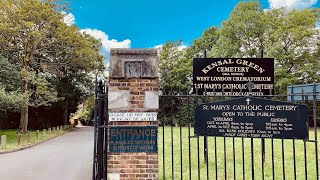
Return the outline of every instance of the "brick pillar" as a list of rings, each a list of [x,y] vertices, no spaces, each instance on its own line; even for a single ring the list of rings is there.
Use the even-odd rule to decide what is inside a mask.
[[[108,178],[113,179],[158,179],[158,168],[157,129],[158,129],[157,114],[159,108],[158,87],[158,73],[157,50],[153,49],[111,49],[110,73],[108,99],[109,113],[109,124],[110,128],[109,133],[108,172]]]

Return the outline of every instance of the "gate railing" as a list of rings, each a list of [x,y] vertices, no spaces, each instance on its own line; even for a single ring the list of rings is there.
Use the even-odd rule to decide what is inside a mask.
[[[204,137],[194,136],[194,127],[193,129],[194,116],[193,111],[196,104],[229,99],[237,97],[229,96],[210,96],[188,95],[166,95],[160,96],[159,129],[158,139],[159,153],[159,179],[263,179],[319,179],[317,125],[317,108],[316,93],[307,95],[303,94],[293,94],[302,96],[302,101],[294,102],[308,105],[309,109],[309,135],[309,140],[288,139],[256,138],[220,137]],[[265,96],[261,98],[285,101],[289,95],[283,95]],[[307,99],[307,97],[312,95],[313,99]]]
[[[92,179],[95,180],[103,180],[101,179],[107,180],[107,175],[108,159],[107,161],[108,153],[108,149],[107,151],[108,145],[108,87],[107,82],[99,81],[99,83],[98,84],[96,79],[95,92],[95,98],[94,102],[95,106],[94,111],[94,143],[93,166],[93,174]]]
[[[307,94],[300,93],[293,96],[301,95],[303,101],[295,101],[291,98],[292,102],[309,105],[309,140],[285,139],[278,139],[223,137],[204,137],[194,136],[194,131],[193,127],[194,119],[194,108],[195,104],[229,99],[237,97],[229,96],[210,96],[188,95],[164,95],[160,96],[160,110],[158,115],[159,129],[158,134],[159,168],[159,179],[250,179],[319,179],[318,140],[318,107],[318,103],[316,99],[317,93],[311,94]],[[108,86],[102,82],[98,82],[95,91],[94,133],[93,180],[107,179],[108,163]],[[262,98],[285,101],[294,94],[284,95],[265,96]]]

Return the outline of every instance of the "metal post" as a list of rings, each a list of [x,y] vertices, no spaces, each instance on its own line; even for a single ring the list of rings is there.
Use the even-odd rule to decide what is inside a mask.
[[[317,109],[317,101],[316,103],[317,98],[317,94],[316,87],[315,83],[313,83],[313,112],[314,128],[315,148],[316,164],[316,177],[320,178],[319,177],[319,170],[318,153],[318,144],[317,127],[317,111],[316,113]]]
[[[103,129],[101,128],[102,124],[103,116],[103,95],[102,97],[103,91],[103,85],[102,80],[100,80],[99,84],[99,88],[98,105],[98,117],[97,121],[98,131],[98,140],[97,138],[98,146],[97,156],[98,166],[98,174],[99,180],[103,178]]]
[[[207,166],[208,158],[208,141],[207,136],[204,136],[204,162]],[[207,52],[205,49],[204,53],[204,57],[206,60],[207,56]]]
[[[92,180],[96,180],[96,151],[97,143],[96,145],[97,140],[96,142],[96,138],[97,124],[96,126],[97,118],[97,94],[98,96],[97,87],[97,76],[96,74],[95,80],[95,84],[94,105],[94,123],[93,121],[94,127],[94,145],[93,162],[93,171]]]
[[[261,140],[261,145],[262,159],[262,180],[264,180],[264,169],[265,155],[265,140],[263,137]],[[261,48],[261,58],[263,61],[264,52],[263,48],[262,50]],[[271,93],[268,95],[272,95]],[[270,90],[269,92],[271,92]]]
[[[252,136],[251,139],[251,166],[252,172],[251,170],[252,174],[252,178],[253,180],[255,179],[254,176],[255,175],[254,170],[254,144]],[[248,92],[249,96],[250,98],[253,94],[252,93],[253,84],[250,80],[247,84],[248,89],[249,93]]]
[[[109,118],[108,109],[108,85],[106,82],[105,87],[105,95],[106,93],[104,100],[105,100],[104,104],[105,104],[105,116],[104,125],[105,125],[104,130],[104,145],[105,143],[104,152],[104,179],[107,179],[108,167],[108,122]]]

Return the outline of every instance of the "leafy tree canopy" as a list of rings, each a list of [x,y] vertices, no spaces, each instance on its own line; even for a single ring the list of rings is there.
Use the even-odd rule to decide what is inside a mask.
[[[316,9],[288,10],[284,8],[277,9],[263,10],[259,3],[255,1],[238,3],[230,14],[229,18],[223,22],[220,28],[216,27],[210,27],[203,33],[201,37],[195,40],[191,46],[181,51],[177,50],[181,42],[169,42],[163,45],[160,52],[160,72],[161,78],[160,83],[165,89],[178,87],[190,87],[192,74],[192,59],[196,57],[204,57],[204,51],[208,51],[208,57],[261,57],[261,50],[264,50],[264,57],[271,57],[275,58],[275,73],[276,93],[284,93],[287,86],[293,84],[311,83],[320,81],[319,71],[320,67],[319,58],[320,53],[319,38],[319,31],[317,27],[319,21],[320,9]]]
[[[63,21],[63,13],[59,10],[60,6],[59,1],[53,0],[44,1],[34,0],[1,0],[0,5],[0,52],[8,60],[8,64],[15,65],[15,70],[19,72],[19,79],[14,80],[18,83],[16,90],[22,94],[27,98],[21,109],[21,113],[20,128],[25,132],[27,128],[28,120],[28,107],[48,106],[55,102],[67,99],[73,95],[80,95],[72,92],[78,92],[78,90],[68,88],[70,91],[60,91],[59,86],[63,85],[67,87],[72,84],[70,87],[81,89],[87,89],[88,83],[87,75],[89,72],[102,69],[102,57],[99,53],[101,43],[96,40],[91,36],[81,33],[76,26],[68,26]]]

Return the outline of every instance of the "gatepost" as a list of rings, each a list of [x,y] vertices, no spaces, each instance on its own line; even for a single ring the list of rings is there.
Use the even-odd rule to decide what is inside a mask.
[[[158,148],[157,143],[158,129],[157,114],[159,107],[158,84],[158,74],[157,49],[118,49],[111,49],[108,99],[109,115],[109,134],[108,143],[109,147],[108,158],[108,178],[113,179],[158,179]]]

